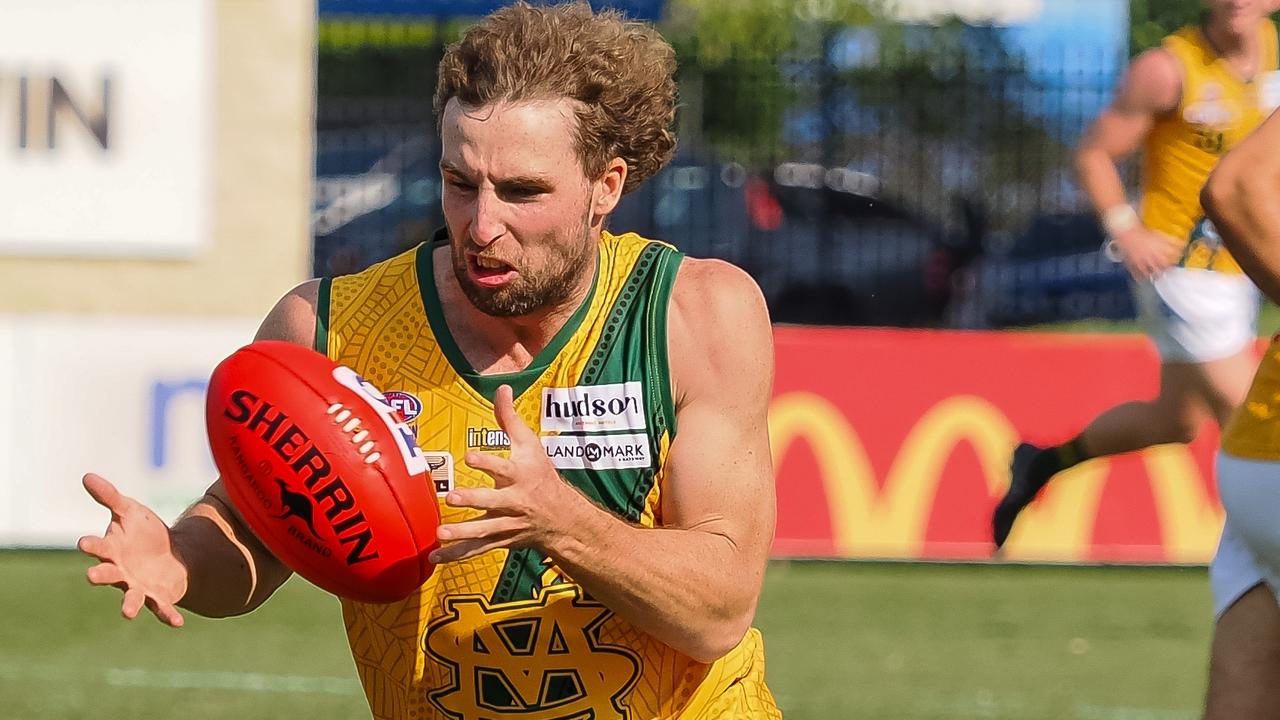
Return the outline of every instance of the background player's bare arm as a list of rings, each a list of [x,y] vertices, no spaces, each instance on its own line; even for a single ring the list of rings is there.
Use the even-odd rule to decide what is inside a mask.
[[[469,464],[495,475],[496,490],[478,489],[455,491],[462,504],[489,509],[484,519],[442,526],[441,539],[454,544],[438,552],[440,560],[463,558],[491,548],[532,545],[547,553],[576,581],[607,606],[663,642],[699,661],[711,661],[730,651],[748,630],[758,598],[775,523],[774,485],[766,418],[773,371],[772,336],[764,301],[753,281],[738,269],[717,261],[685,260],[676,281],[669,318],[670,359],[677,410],[677,432],[666,464],[661,529],[637,528],[592,504],[556,476],[529,427],[511,427],[512,462],[487,456],[468,456]],[[520,457],[521,435],[532,450],[524,460]],[[510,396],[498,399],[500,420]],[[523,491],[536,482],[541,492]]]
[[[1266,122],[1224,156],[1211,175],[1200,197],[1207,215],[1214,223],[1227,248],[1257,286],[1273,301],[1280,301],[1280,202],[1276,202],[1280,195],[1280,113],[1273,113]]]
[[[1093,206],[1102,217],[1123,255],[1126,265],[1135,277],[1151,277],[1178,260],[1178,248],[1168,238],[1143,226],[1129,207],[1117,163],[1137,151],[1151,128],[1156,117],[1176,109],[1181,96],[1181,79],[1176,60],[1164,49],[1155,49],[1143,53],[1130,65],[1111,105],[1100,114],[1087,130],[1076,153],[1076,165],[1082,184]]]
[[[177,628],[183,621],[175,605],[208,617],[223,617],[247,613],[262,604],[292,573],[262,546],[235,513],[219,480],[170,528],[147,507],[119,493],[109,482],[95,475],[87,475],[84,484],[94,499],[112,511],[112,522],[103,536],[87,536],[79,540],[79,548],[102,561],[86,572],[91,584],[117,586],[125,592],[121,614],[133,619],[145,604],[162,621]],[[263,321],[254,339],[282,340],[312,346],[315,330],[318,281],[308,281],[284,296]]]

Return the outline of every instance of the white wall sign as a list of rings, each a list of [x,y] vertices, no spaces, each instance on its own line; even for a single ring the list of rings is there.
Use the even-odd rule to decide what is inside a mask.
[[[208,448],[204,416],[205,392],[212,369],[226,356],[252,340],[258,319],[134,318],[0,315],[0,398],[6,411],[0,414],[0,545],[72,547],[79,536],[105,530],[110,514],[91,500],[81,486],[81,475],[92,470],[114,482],[122,491],[148,505],[167,520],[172,520],[201,495],[216,474]]]
[[[209,234],[213,112],[213,0],[4,0],[0,30],[0,252],[36,255],[190,256],[200,249]]]

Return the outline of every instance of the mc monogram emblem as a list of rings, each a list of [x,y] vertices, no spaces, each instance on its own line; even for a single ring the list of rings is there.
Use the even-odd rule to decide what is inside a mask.
[[[582,599],[581,588],[568,584],[543,589],[534,600],[491,606],[487,598],[479,595],[454,596],[445,601],[445,615],[431,624],[422,643],[430,658],[450,669],[451,681],[444,687],[428,692],[431,703],[445,716],[459,720],[511,720],[535,716],[541,720],[630,720],[626,697],[638,680],[641,664],[639,657],[627,648],[600,642],[600,628],[613,614],[601,604]]]

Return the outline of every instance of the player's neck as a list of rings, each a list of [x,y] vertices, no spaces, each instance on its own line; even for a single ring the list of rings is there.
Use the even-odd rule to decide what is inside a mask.
[[[447,259],[434,263],[434,275],[445,321],[454,341],[472,368],[483,374],[518,372],[527,368],[541,351],[547,347],[588,297],[594,284],[599,257],[598,252],[593,254],[590,271],[584,272],[577,285],[565,300],[520,317],[498,317],[482,312],[465,296]]]
[[[1204,34],[1218,56],[1226,61],[1245,78],[1251,77],[1256,70],[1259,56],[1259,46],[1256,28],[1251,28],[1245,33],[1236,32],[1229,26],[1223,23],[1215,22],[1211,16],[1203,26]]]

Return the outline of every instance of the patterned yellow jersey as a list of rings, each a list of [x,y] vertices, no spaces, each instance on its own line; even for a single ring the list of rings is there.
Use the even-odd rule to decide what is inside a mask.
[[[1146,139],[1144,149],[1141,215],[1144,225],[1173,237],[1183,251],[1180,266],[1234,273],[1242,271],[1225,249],[1199,203],[1200,191],[1219,158],[1255,129],[1280,102],[1280,76],[1277,71],[1277,38],[1274,23],[1265,19],[1258,27],[1260,66],[1252,79],[1242,79],[1225,59],[1220,58],[1199,26],[1187,26],[1164,40],[1163,47],[1177,59],[1182,71],[1182,94],[1177,110],[1157,119]]]
[[[1250,389],[1243,405],[1238,408],[1231,421],[1222,433],[1221,447],[1224,452],[1242,458],[1273,461],[1280,460],[1280,333],[1272,341],[1262,358]]]
[[[503,452],[510,444],[495,422],[493,398],[499,384],[512,384],[517,412],[540,435],[549,457],[567,482],[622,519],[644,527],[660,526],[665,458],[676,429],[666,346],[667,309],[681,255],[670,246],[637,236],[603,234],[593,291],[564,327],[524,372],[483,376],[469,366],[446,326],[433,278],[432,251],[446,236],[356,274],[321,282],[317,345],[331,358],[356,370],[381,390],[415,428],[419,445],[427,452],[446,451],[459,461],[432,477],[441,498],[452,487],[493,486],[490,478],[460,462],[467,450]],[[709,665],[693,661],[611,612],[557,567],[556,560],[531,549],[490,551],[473,559],[440,565],[418,592],[402,602],[382,605],[343,601],[344,617],[354,660],[374,717],[380,720],[554,720],[772,718],[781,717],[763,679],[763,641],[753,628],[731,653]],[[473,518],[479,511],[450,507],[439,501],[444,523]]]

